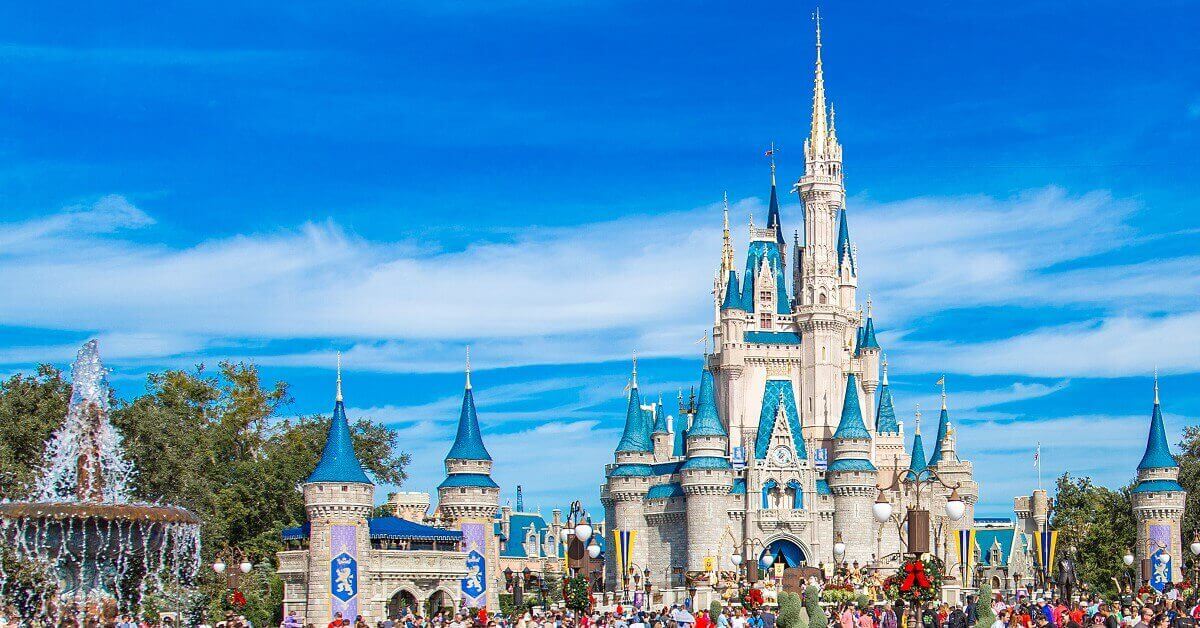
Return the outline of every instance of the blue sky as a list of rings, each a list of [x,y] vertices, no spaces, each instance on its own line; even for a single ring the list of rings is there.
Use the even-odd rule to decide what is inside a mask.
[[[14,4],[0,6],[0,283],[0,373],[26,370],[43,361],[65,365],[80,342],[96,335],[122,395],[141,391],[147,371],[243,357],[293,385],[293,412],[327,412],[332,404],[333,350],[344,350],[349,412],[391,423],[415,457],[407,490],[433,490],[458,416],[463,346],[472,344],[480,415],[506,499],[523,483],[529,504],[549,508],[579,497],[597,508],[600,472],[618,438],[629,355],[640,352],[643,393],[669,395],[699,380],[698,339],[710,320],[710,279],[719,257],[720,194],[728,189],[737,226],[765,213],[767,143],[778,142],[781,179],[796,179],[811,100],[812,6],[791,2],[508,2],[310,4]],[[1008,514],[1012,496],[1033,489],[1032,448],[1041,440],[1047,480],[1067,469],[1115,486],[1128,481],[1143,447],[1151,400],[1150,372],[1159,366],[1168,426],[1175,435],[1200,411],[1200,270],[1197,168],[1200,164],[1200,45],[1188,25],[1200,23],[1200,7],[1187,2],[927,3],[837,2],[824,5],[826,82],[845,149],[850,219],[902,413],[935,406],[937,374],[946,372],[962,455],[973,460],[983,486],[980,513]],[[800,227],[794,196],[784,207],[784,227]]]

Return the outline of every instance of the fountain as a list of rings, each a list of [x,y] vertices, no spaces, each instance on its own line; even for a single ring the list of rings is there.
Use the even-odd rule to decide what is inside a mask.
[[[72,392],[66,420],[46,445],[45,465],[32,502],[0,502],[0,540],[19,562],[44,565],[47,575],[58,584],[56,596],[37,610],[42,619],[69,614],[88,615],[138,612],[146,594],[161,590],[166,584],[188,585],[198,571],[200,559],[199,518],[183,508],[135,501],[131,489],[136,474],[132,464],[123,457],[120,435],[108,417],[110,391],[95,339],[80,348],[72,369]],[[9,578],[0,562],[0,587]]]

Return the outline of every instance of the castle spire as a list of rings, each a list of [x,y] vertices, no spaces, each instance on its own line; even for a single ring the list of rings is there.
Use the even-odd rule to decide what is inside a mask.
[[[782,257],[786,258],[786,241],[782,233],[782,228],[780,216],[780,210],[777,191],[775,172],[775,161],[774,156],[776,149],[773,141],[771,147],[766,153],[770,157],[771,177],[770,197],[767,224],[767,229],[775,229],[776,240]]]
[[[734,269],[734,251],[731,240],[731,236],[729,224],[729,209],[728,194],[726,190],[723,200],[724,201],[723,216],[723,243],[721,265],[721,275],[727,275]]]
[[[468,344],[466,347],[465,368],[465,389],[472,389],[471,378],[470,348]]]
[[[819,7],[812,16],[815,22],[816,41],[816,53],[812,115],[809,141],[811,154],[824,153],[827,135],[827,124],[826,103],[823,76],[821,30]]]
[[[934,449],[928,464],[931,466],[935,466],[943,462],[943,446],[949,432],[950,424],[947,408],[945,386],[945,376],[943,375],[938,381],[938,385],[942,387],[942,404],[937,432],[935,438]]]
[[[1178,463],[1170,452],[1160,405],[1159,391],[1156,368],[1155,372],[1154,395],[1154,402],[1152,412],[1152,417],[1145,451],[1142,459],[1138,466],[1138,470],[1178,467]]]
[[[336,387],[335,401],[339,402],[343,402],[341,369],[341,352],[338,350],[336,361],[337,364]]]
[[[317,466],[304,482],[309,483],[328,482],[372,484],[355,453],[350,427],[346,415],[340,388],[340,351],[339,353],[338,380],[335,406],[324,446]]]

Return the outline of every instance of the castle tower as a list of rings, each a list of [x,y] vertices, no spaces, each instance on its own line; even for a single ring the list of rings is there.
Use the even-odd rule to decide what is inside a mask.
[[[655,419],[652,434],[653,457],[655,462],[666,462],[673,456],[674,443],[671,431],[670,420],[660,395],[659,401],[654,408],[654,415]]]
[[[861,362],[862,372],[862,385],[865,397],[864,406],[870,414],[864,418],[870,430],[878,432],[877,406],[875,393],[879,385],[881,349],[876,337],[873,320],[871,313],[872,307],[870,297],[867,301],[867,314],[863,330],[862,340],[858,351]]]
[[[499,487],[491,477],[492,459],[483,443],[472,389],[469,357],[468,353],[464,394],[455,440],[445,459],[446,478],[438,487],[439,502],[438,509],[443,517],[463,533],[463,550],[467,552],[467,573],[479,572],[481,586],[463,590],[463,605],[469,608],[485,607],[498,608],[500,575],[497,569],[499,558],[499,548],[494,532],[494,519],[499,507]]]
[[[840,537],[847,547],[844,559],[847,563],[857,561],[864,564],[870,561],[875,548],[875,521],[872,514],[872,505],[877,492],[877,469],[871,461],[872,438],[863,421],[856,376],[850,372],[846,377],[845,392],[841,419],[833,436],[834,458],[827,468],[826,477],[833,496],[835,510],[833,524],[835,540]]]
[[[383,606],[373,604],[367,591],[360,590],[358,583],[369,580],[371,550],[368,521],[374,507],[374,486],[356,456],[342,397],[339,353],[335,405],[325,444],[318,464],[302,485],[305,508],[310,527],[309,565],[307,603],[304,615],[311,623],[328,623],[336,612],[351,620],[360,613],[370,622],[383,616]],[[337,580],[331,576],[335,574],[342,574]]]
[[[804,340],[802,344],[801,406],[804,414],[813,420],[805,420],[805,437],[819,441],[823,448],[834,430],[835,418],[841,414],[840,399],[835,393],[842,385],[843,374],[850,370],[845,349],[859,323],[855,302],[857,268],[850,243],[845,211],[845,195],[842,168],[842,148],[838,142],[831,112],[827,111],[824,86],[820,21],[818,16],[816,35],[816,57],[810,133],[804,144],[805,172],[794,187],[804,205],[803,247],[797,246],[793,272],[800,277],[801,286],[796,287],[795,322]]]
[[[943,376],[942,381],[942,404],[935,447],[928,464],[936,469],[941,480],[950,486],[957,487],[957,492],[965,504],[964,515],[959,521],[949,520],[944,513],[944,505],[949,496],[949,491],[940,488],[936,493],[937,510],[932,510],[932,521],[941,523],[948,533],[943,533],[940,546],[932,548],[946,563],[950,573],[959,573],[957,554],[954,550],[954,541],[955,531],[974,527],[974,507],[978,500],[979,492],[978,484],[973,480],[973,466],[969,461],[961,460],[957,455],[955,430],[950,421],[948,413],[945,380]]]
[[[626,535],[630,536],[629,553],[624,562],[626,570],[632,564],[648,566],[648,536],[644,508],[644,498],[649,489],[654,455],[651,433],[652,428],[642,410],[637,378],[637,367],[635,358],[632,373],[624,431],[615,453],[615,465],[609,469],[607,483],[601,497],[606,513],[606,524],[612,527],[610,534],[615,536]],[[623,582],[615,560],[616,552],[607,552],[606,580],[619,586]]]
[[[1146,449],[1137,470],[1137,483],[1131,495],[1137,526],[1137,541],[1135,556],[1141,566],[1142,580],[1161,590],[1161,582],[1176,582],[1183,579],[1183,560],[1181,524],[1187,495],[1178,481],[1179,467],[1169,448],[1160,407],[1158,384],[1156,376],[1153,409]]]
[[[874,464],[879,467],[881,484],[889,484],[896,471],[906,465],[907,455],[904,448],[904,438],[902,426],[896,416],[893,399],[889,384],[886,356],[881,362],[881,378],[876,415]]]
[[[718,570],[736,570],[729,558],[728,543],[723,547],[721,542],[726,530],[728,499],[732,482],[732,466],[726,457],[728,438],[716,406],[713,376],[707,368],[703,371],[696,414],[687,436],[687,455],[680,472],[682,488],[686,496],[687,518],[687,570],[692,571],[704,571],[706,558],[717,560]]]

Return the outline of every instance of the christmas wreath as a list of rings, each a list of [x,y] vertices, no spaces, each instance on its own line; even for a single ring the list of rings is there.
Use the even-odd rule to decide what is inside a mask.
[[[943,579],[941,565],[935,558],[926,559],[911,559],[902,565],[898,571],[884,581],[884,592],[887,598],[894,601],[903,600],[907,603],[922,603],[937,599],[940,595]]]
[[[743,607],[749,610],[753,610],[762,606],[764,602],[764,597],[762,591],[757,588],[750,588],[745,590],[740,600]]]

